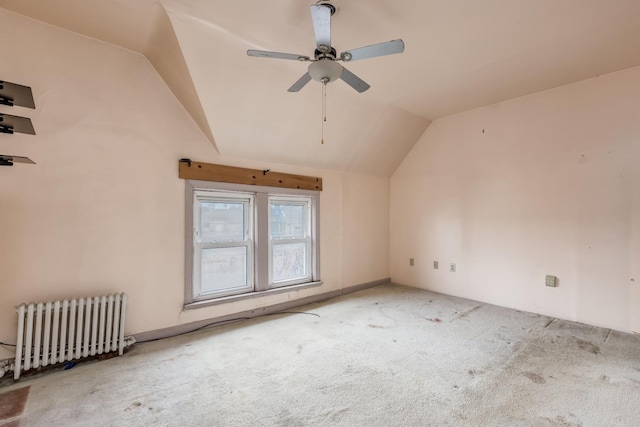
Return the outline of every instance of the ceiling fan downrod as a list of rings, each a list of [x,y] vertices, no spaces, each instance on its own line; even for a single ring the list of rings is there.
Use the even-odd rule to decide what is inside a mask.
[[[326,7],[330,9],[330,16],[332,16],[336,13],[337,9],[330,1],[324,0],[319,0],[321,1],[317,1],[316,4],[318,6],[322,6]]]

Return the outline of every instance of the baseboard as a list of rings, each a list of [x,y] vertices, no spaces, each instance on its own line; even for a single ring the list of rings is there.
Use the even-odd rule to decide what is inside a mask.
[[[364,283],[303,298],[232,314],[211,318],[176,326],[139,333],[134,335],[135,340],[139,343],[166,338],[191,332],[212,324],[228,322],[241,319],[253,318],[280,312],[304,305],[327,300],[333,298],[370,288],[390,283],[390,277],[378,280]]]

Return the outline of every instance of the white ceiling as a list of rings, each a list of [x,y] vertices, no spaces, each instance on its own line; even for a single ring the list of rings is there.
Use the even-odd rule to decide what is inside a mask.
[[[340,80],[327,86],[327,117],[324,141],[321,145],[321,86],[313,81],[296,94],[285,92],[307,69],[304,63],[247,57],[245,51],[250,48],[312,55],[315,46],[309,8],[312,0],[256,0],[234,1],[203,0],[0,0],[0,7],[146,55],[212,143],[223,155],[390,176],[428,125],[436,118],[630,67],[640,65],[640,0],[405,0],[333,1],[339,10],[332,18],[332,43],[338,52],[401,37],[407,46],[403,54],[347,63],[347,67],[373,87],[360,95]]]

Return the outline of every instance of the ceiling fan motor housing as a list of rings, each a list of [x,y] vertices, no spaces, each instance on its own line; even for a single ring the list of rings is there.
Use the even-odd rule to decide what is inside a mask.
[[[332,47],[328,47],[323,45],[320,45],[314,52],[314,56],[316,60],[329,59],[334,60],[337,58],[337,54],[336,50]]]

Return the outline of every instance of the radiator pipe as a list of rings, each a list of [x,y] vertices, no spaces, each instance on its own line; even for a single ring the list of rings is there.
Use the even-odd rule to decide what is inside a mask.
[[[14,362],[11,360],[2,360],[4,361],[0,361],[0,378],[4,376],[5,373],[9,372],[14,370]]]

